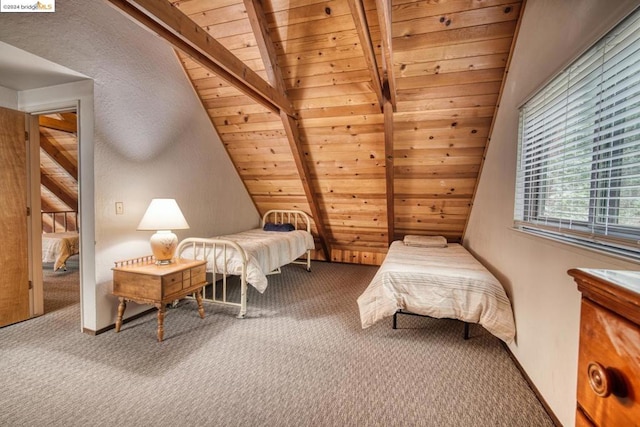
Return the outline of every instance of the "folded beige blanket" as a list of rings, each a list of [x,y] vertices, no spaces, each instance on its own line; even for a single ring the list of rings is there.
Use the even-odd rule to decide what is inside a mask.
[[[445,237],[441,236],[428,236],[410,235],[406,235],[403,241],[405,245],[410,246],[422,247],[439,248],[447,248],[447,241]]]

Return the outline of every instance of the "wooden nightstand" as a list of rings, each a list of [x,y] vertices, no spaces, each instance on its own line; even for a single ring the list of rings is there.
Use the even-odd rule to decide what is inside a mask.
[[[122,324],[123,315],[126,308],[126,301],[133,301],[139,303],[152,304],[158,309],[157,320],[158,325],[157,332],[157,341],[163,341],[165,308],[167,304],[191,294],[195,294],[200,317],[204,319],[204,311],[202,303],[202,289],[206,282],[206,261],[200,260],[175,259],[171,264],[163,265],[156,265],[152,256],[116,262],[113,271],[113,294],[119,298],[118,314],[114,331],[119,332]]]

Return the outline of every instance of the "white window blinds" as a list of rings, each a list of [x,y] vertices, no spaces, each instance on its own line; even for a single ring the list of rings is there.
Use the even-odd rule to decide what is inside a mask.
[[[518,160],[516,190],[515,221],[516,227],[600,249],[640,258],[640,12],[636,11],[543,88],[521,108],[520,115]]]

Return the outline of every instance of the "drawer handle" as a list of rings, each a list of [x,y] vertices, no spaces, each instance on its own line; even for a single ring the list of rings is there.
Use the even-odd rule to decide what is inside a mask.
[[[606,368],[604,368],[599,362],[590,362],[588,365],[588,374],[590,387],[594,392],[597,395],[604,398],[610,396],[612,389],[612,380]]]

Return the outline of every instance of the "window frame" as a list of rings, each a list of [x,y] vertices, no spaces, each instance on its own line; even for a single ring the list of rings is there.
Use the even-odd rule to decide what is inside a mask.
[[[622,173],[627,168],[640,168],[640,139],[636,137],[640,132],[640,113],[634,113],[640,104],[640,98],[623,86],[620,91],[610,90],[617,84],[624,84],[626,72],[614,71],[614,81],[605,74],[625,61],[606,62],[607,42],[624,40],[621,29],[632,28],[635,44],[640,42],[640,13],[639,7],[624,19],[539,88],[519,108],[518,147],[514,212],[514,228],[540,236],[640,261],[640,226],[620,224],[618,219],[630,217],[621,215],[622,181],[627,180],[633,184],[638,178],[635,173],[629,177]],[[588,203],[586,207],[586,219],[557,216],[558,208],[555,217],[545,212],[553,200],[551,196],[561,194],[566,190],[548,191],[552,185],[549,170],[550,161],[562,160],[580,145],[588,143],[591,153],[589,178],[579,180],[584,184],[588,183]],[[594,89],[600,98],[588,105],[576,113],[569,111],[572,96],[583,97]],[[594,134],[590,139],[580,136],[579,132],[569,134],[570,138],[566,139],[566,127],[583,125]],[[630,54],[632,71],[640,72],[640,49]],[[540,136],[525,138],[527,125],[535,127]],[[631,166],[625,164],[624,149],[631,147]],[[640,208],[632,207],[631,222],[640,219]],[[567,171],[563,163],[557,180],[562,184]],[[554,123],[550,136],[545,134],[547,121]],[[545,151],[557,149],[556,141],[560,141],[560,156]],[[577,70],[577,75],[584,74],[584,78],[575,79],[570,73]],[[541,113],[540,105],[548,106],[548,112]],[[590,64],[584,69],[578,68],[582,61]],[[535,118],[526,122],[528,111]],[[631,116],[624,115],[628,108],[632,109]],[[596,78],[588,77],[596,70]],[[602,57],[601,64],[597,65],[598,57]],[[625,127],[629,116],[632,121]],[[590,157],[582,154],[579,159]],[[626,105],[629,95],[632,100]],[[546,99],[548,94],[553,103]],[[570,113],[573,121],[568,121]],[[629,87],[636,86],[632,81]],[[562,88],[564,79],[566,88]],[[621,138],[615,138],[617,132]]]

